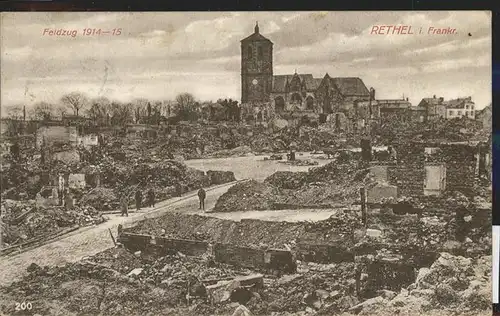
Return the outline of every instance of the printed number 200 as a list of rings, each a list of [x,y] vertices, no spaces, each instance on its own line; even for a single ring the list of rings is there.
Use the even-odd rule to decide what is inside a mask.
[[[17,311],[26,310],[30,310],[32,309],[32,305],[31,302],[27,302],[17,303],[16,301],[16,305],[15,310]]]

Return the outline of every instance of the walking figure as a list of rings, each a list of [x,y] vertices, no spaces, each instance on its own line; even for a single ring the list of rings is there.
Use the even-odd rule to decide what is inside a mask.
[[[142,201],[142,192],[139,190],[137,190],[135,195],[136,207],[137,210],[140,210]]]
[[[202,188],[200,188],[198,192],[198,196],[200,201],[200,204],[199,209],[203,209],[204,211],[205,207],[204,201],[206,197],[206,193],[204,189]]]
[[[128,196],[126,195],[124,195],[121,200],[121,216],[127,216],[128,218]]]
[[[150,188],[147,194],[148,202],[148,206],[151,207],[151,206],[154,207],[155,205],[155,193],[153,189],[154,188]]]

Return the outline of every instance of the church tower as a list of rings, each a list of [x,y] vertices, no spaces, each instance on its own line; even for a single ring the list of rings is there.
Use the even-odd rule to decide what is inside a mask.
[[[241,99],[241,103],[255,102],[257,103],[269,101],[272,88],[273,70],[273,44],[271,41],[260,34],[258,23],[256,23],[254,33],[241,41],[241,86],[242,90]]]

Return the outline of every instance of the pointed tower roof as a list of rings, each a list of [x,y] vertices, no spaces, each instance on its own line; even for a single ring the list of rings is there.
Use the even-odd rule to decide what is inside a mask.
[[[272,42],[268,39],[260,34],[260,30],[258,24],[258,22],[256,22],[256,24],[254,28],[254,33],[240,41],[243,42],[249,42],[260,41],[264,41],[268,42],[272,44]]]

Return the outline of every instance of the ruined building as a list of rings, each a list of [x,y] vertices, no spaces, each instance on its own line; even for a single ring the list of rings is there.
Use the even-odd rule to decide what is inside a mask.
[[[276,116],[292,120],[290,113],[294,113],[295,118],[307,117],[318,119],[322,116],[325,122],[327,116],[334,116],[338,127],[344,119],[353,117],[357,102],[369,101],[371,94],[361,79],[354,77],[331,77],[328,73],[322,78],[314,78],[312,74],[295,74],[274,75],[273,68],[273,43],[261,34],[257,23],[253,33],[241,41],[241,102],[243,106],[250,105],[250,114],[265,116],[264,119]]]
[[[431,98],[423,98],[418,106],[425,108],[426,116],[426,121],[435,121],[441,119],[453,119],[455,118],[466,117],[471,119],[475,119],[475,104],[470,96],[466,98],[459,98],[451,100],[445,101],[443,97],[436,97],[435,95]]]

